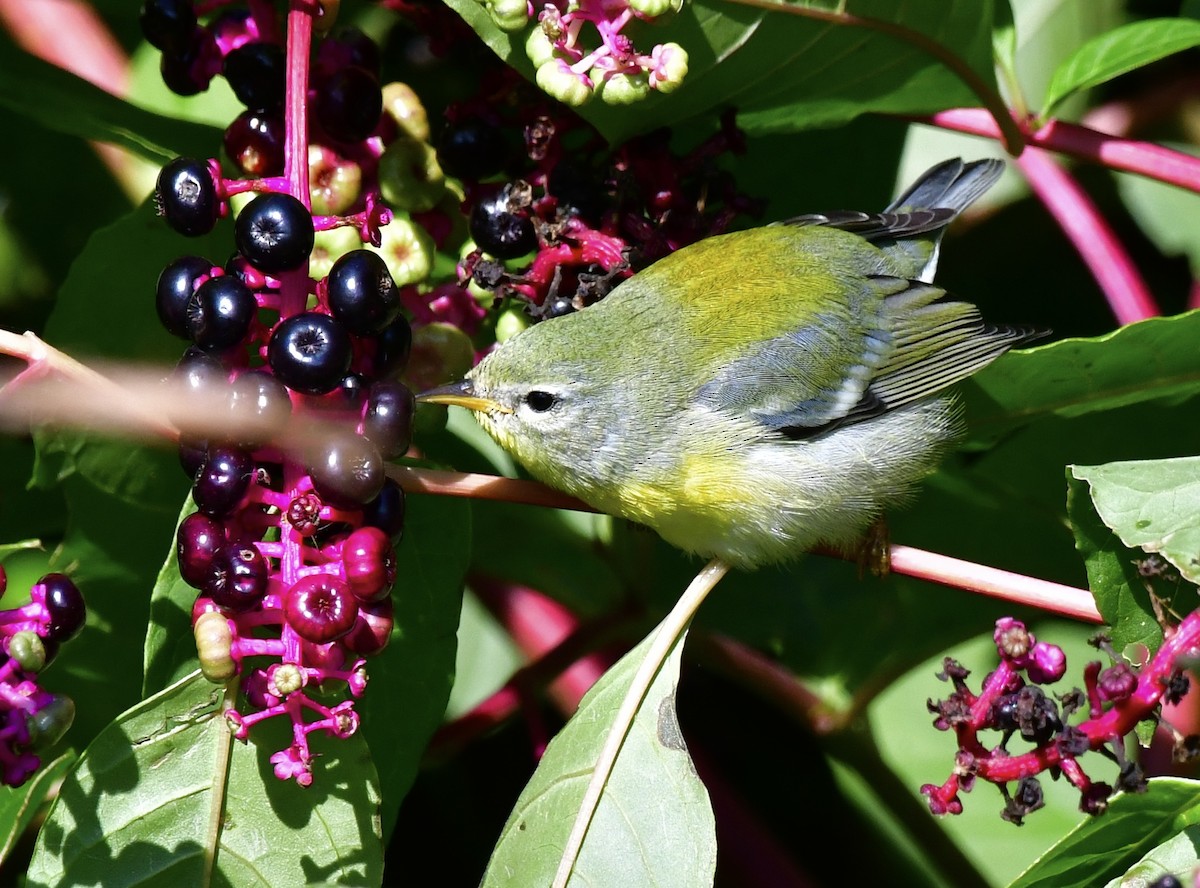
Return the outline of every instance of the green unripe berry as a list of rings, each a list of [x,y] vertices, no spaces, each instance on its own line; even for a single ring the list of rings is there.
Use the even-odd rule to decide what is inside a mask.
[[[392,82],[383,87],[382,92],[384,112],[393,120],[404,134],[419,141],[428,141],[430,134],[427,112],[414,90],[403,82]]]
[[[521,30],[528,24],[529,14],[528,0],[492,0],[484,4],[495,23],[501,30],[512,32]]]
[[[650,75],[650,85],[663,94],[670,93],[680,86],[688,71],[688,53],[678,44],[673,42],[656,46],[652,53],[654,67]]]
[[[381,237],[380,247],[366,246],[382,256],[397,287],[423,282],[431,272],[435,249],[434,242],[427,232],[405,215],[397,214],[390,223],[380,229]]]
[[[237,672],[237,664],[232,656],[232,634],[226,616],[214,611],[210,611],[201,615],[196,621],[193,628],[197,649],[200,668],[206,679],[217,684],[223,684],[230,680]]]
[[[604,103],[611,105],[628,105],[642,100],[650,94],[649,76],[643,73],[637,74],[618,73],[610,76],[606,79],[593,78],[597,84],[596,93]]]
[[[23,671],[37,673],[45,666],[46,658],[45,647],[41,639],[35,632],[24,630],[14,634],[9,643],[9,655],[14,659]]]
[[[637,14],[645,18],[655,18],[670,12],[678,11],[682,4],[674,0],[629,0],[629,6]]]
[[[528,328],[531,324],[529,316],[523,311],[515,309],[508,309],[498,316],[496,323],[495,336],[497,343],[502,343]]]
[[[534,27],[526,38],[525,49],[527,54],[534,67],[538,68],[554,59],[554,43],[543,27]]]
[[[361,167],[355,162],[345,159],[329,148],[318,145],[310,145],[308,153],[311,210],[314,215],[340,215],[346,212],[353,206],[360,196],[362,179]]]
[[[537,67],[535,79],[538,86],[550,96],[570,106],[580,107],[592,98],[593,92],[584,78],[574,73],[563,59],[553,59]]]
[[[407,137],[400,137],[389,145],[379,160],[380,189],[384,198],[393,209],[411,212],[425,212],[435,207],[445,192],[445,176],[438,162],[435,150],[426,142]]]
[[[333,265],[339,258],[350,251],[362,248],[363,244],[357,230],[351,225],[315,232],[313,249],[310,255],[309,266],[310,277],[318,280],[327,276]]]
[[[75,706],[72,699],[64,695],[55,694],[47,704],[27,718],[26,722],[30,737],[29,749],[46,749],[57,743],[65,734],[72,724],[75,716]]]
[[[305,686],[306,682],[304,673],[294,664],[284,663],[271,671],[267,689],[270,693],[282,697],[299,690]]]

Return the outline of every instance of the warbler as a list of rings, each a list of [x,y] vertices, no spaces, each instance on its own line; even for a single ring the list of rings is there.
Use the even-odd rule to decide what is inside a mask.
[[[1044,331],[985,323],[975,305],[953,300],[931,283],[945,227],[994,183],[1004,169],[1000,160],[950,161],[935,166],[881,213],[843,212],[804,215],[760,228],[715,236],[680,249],[624,281],[600,302],[575,313],[536,324],[491,352],[462,381],[421,394],[420,401],[469,407],[489,434],[540,480],[602,511],[650,526],[675,547],[744,568],[790,559],[819,544],[850,550],[882,511],[905,500],[962,431],[961,413],[947,388]]]

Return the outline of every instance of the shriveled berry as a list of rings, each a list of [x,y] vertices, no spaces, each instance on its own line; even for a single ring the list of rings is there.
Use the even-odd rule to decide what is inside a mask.
[[[79,632],[86,620],[86,609],[83,598],[75,584],[67,577],[60,573],[50,573],[39,579],[37,585],[42,587],[47,615],[46,637],[61,643],[69,640]]]
[[[377,252],[359,248],[344,255],[335,263],[326,280],[328,304],[332,315],[344,324],[349,333],[360,335],[380,332],[397,318],[400,311],[400,300],[395,284],[384,260]]]
[[[306,493],[298,496],[290,503],[286,513],[286,520],[301,536],[306,537],[312,536],[319,527],[321,503],[320,498],[312,493]]]
[[[270,274],[296,269],[304,264],[312,250],[315,232],[311,215],[302,202],[289,194],[270,193],[258,195],[243,208],[235,223],[235,242],[240,253],[261,271]]]
[[[238,47],[226,56],[223,63],[223,73],[238,100],[252,111],[272,110],[282,105],[284,99],[286,58],[283,48],[275,44],[260,42],[251,42]]]
[[[338,508],[355,509],[378,496],[382,489],[385,478],[382,458],[378,450],[372,443],[357,435],[342,435],[328,440],[322,452],[309,468],[314,488],[324,501]]]
[[[224,518],[236,509],[248,489],[253,477],[254,467],[253,459],[243,450],[227,447],[210,448],[208,456],[193,485],[192,494],[198,509],[213,518]]]
[[[142,6],[139,17],[139,23],[143,34],[149,43],[162,51],[170,53],[178,53],[185,47],[197,25],[197,20],[190,0],[146,0]]]
[[[362,423],[362,435],[376,445],[385,460],[400,456],[407,451],[412,438],[412,421],[415,408],[415,399],[412,392],[399,381],[385,379],[373,383],[368,392]]]
[[[389,478],[378,496],[363,506],[362,517],[364,525],[379,528],[387,534],[394,544],[399,542],[402,537],[406,507],[406,498],[403,489],[393,480]]]
[[[187,306],[187,324],[189,334],[198,347],[213,350],[222,350],[242,342],[248,333],[257,311],[257,303],[251,290],[232,274],[209,278],[197,288]]]
[[[381,599],[389,595],[396,578],[396,558],[390,539],[384,531],[374,527],[361,527],[354,531],[343,541],[341,553],[346,581],[352,593],[361,601],[373,601]]]
[[[301,637],[316,644],[325,644],[346,635],[354,626],[358,612],[358,603],[345,583],[329,574],[320,573],[304,576],[291,587],[283,598],[283,611],[286,622]]]
[[[276,112],[268,111],[247,110],[238,115],[225,130],[223,144],[226,155],[247,175],[261,177],[282,175],[284,168],[285,123],[283,117]]]
[[[382,112],[382,95],[380,85],[376,77],[362,67],[344,67],[333,72],[319,87],[317,92],[315,113],[318,121],[328,135],[341,142],[357,142],[367,138],[374,131]]]
[[[361,603],[355,624],[350,632],[342,641],[343,645],[351,651],[363,656],[371,656],[379,653],[386,648],[390,641],[394,623],[394,605],[390,596],[377,601]]]
[[[236,611],[243,611],[257,606],[262,600],[268,588],[269,565],[266,559],[256,547],[250,544],[231,543],[221,547],[213,557],[209,574],[202,591],[218,605]]]
[[[184,581],[194,588],[201,589],[209,577],[214,556],[227,543],[224,525],[215,519],[196,511],[181,522],[177,531],[176,549],[179,572]]]
[[[503,191],[493,196],[482,200],[472,209],[469,224],[471,236],[482,250],[498,259],[509,259],[518,257],[530,252],[537,247],[536,233],[528,216],[510,210],[508,197]]]
[[[157,180],[156,193],[157,204],[172,229],[186,236],[198,236],[208,233],[214,228],[219,212],[219,203],[212,174],[206,161],[183,157],[179,157],[167,163],[161,170]]]
[[[323,394],[333,390],[349,370],[352,357],[351,341],[343,326],[331,316],[315,312],[305,312],[286,318],[277,325],[268,342],[268,362],[277,378],[293,390],[307,394]]]
[[[281,381],[263,370],[250,370],[239,375],[231,385],[229,399],[229,414],[233,427],[239,430],[238,439],[241,444],[251,449],[271,441],[282,429],[292,412],[291,399],[286,387]]]
[[[213,267],[209,260],[196,256],[183,256],[167,265],[159,275],[156,290],[156,310],[161,323],[168,332],[177,337],[186,339],[190,338],[187,319],[187,308],[195,289],[196,282],[199,278],[209,275]]]

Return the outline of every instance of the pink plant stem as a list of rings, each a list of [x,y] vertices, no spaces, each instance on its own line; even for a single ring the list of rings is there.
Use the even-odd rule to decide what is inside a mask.
[[[1118,322],[1126,324],[1161,314],[1129,256],[1092,201],[1069,173],[1055,162],[1045,150],[1030,146],[1015,161],[1033,190],[1062,228],[1099,284]]]
[[[1111,136],[1079,125],[1052,120],[1035,130],[1029,122],[1018,120],[1028,144],[1092,161],[1111,169],[1136,173],[1200,193],[1200,158],[1148,142]],[[980,108],[958,108],[939,112],[921,121],[936,127],[1000,140],[1001,133],[988,111]]]

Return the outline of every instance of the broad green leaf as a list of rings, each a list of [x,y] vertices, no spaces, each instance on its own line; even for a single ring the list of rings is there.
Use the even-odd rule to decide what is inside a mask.
[[[1193,877],[1200,863],[1200,854],[1196,853],[1200,845],[1200,825],[1194,825],[1185,828],[1171,838],[1154,848],[1122,875],[1110,881],[1105,888],[1130,888],[1130,886],[1154,884],[1165,875],[1173,875],[1183,884]]]
[[[1096,466],[1072,466],[1073,475],[1089,483],[1093,502],[1100,517],[1119,537],[1126,546],[1160,554],[1179,570],[1183,577],[1193,583],[1200,583],[1200,456],[1173,459],[1119,462]]]
[[[981,101],[933,55],[910,40],[867,28],[740,6],[727,0],[689,0],[669,23],[629,28],[636,45],[648,53],[657,43],[678,42],[689,54],[689,72],[681,88],[667,96],[655,94],[631,106],[606,106],[596,99],[578,110],[613,143],[661,126],[671,126],[733,105],[738,108],[740,123],[750,132],[782,132],[840,125],[865,113],[921,114],[965,104],[978,105]],[[991,0],[917,0],[899,5],[889,0],[810,1],[786,5],[847,14],[864,19],[874,19],[914,32],[948,53],[954,53],[983,80],[992,85]],[[532,80],[533,70],[523,48],[527,30],[515,35],[499,31],[479,0],[449,0],[450,4],[500,57]]]
[[[1137,568],[1138,555],[1122,543],[1096,512],[1088,486],[1078,473],[1078,467],[1069,467],[1067,471],[1068,492],[1067,509],[1077,548],[1084,561],[1088,575],[1088,583],[1096,602],[1097,608],[1109,626],[1108,633],[1118,652],[1130,644],[1144,644],[1151,650],[1157,650],[1162,641],[1162,630],[1155,618],[1146,584],[1139,578]]]
[[[1093,888],[1123,873],[1149,852],[1183,831],[1200,824],[1200,782],[1175,778],[1150,779],[1148,791],[1140,794],[1117,794],[1103,816],[1088,818],[1023,873],[1009,888]]]
[[[0,864],[8,860],[13,848],[40,812],[42,806],[75,759],[74,753],[67,753],[41,767],[29,781],[20,787],[0,787]]]
[[[1122,201],[1141,229],[1166,256],[1182,254],[1188,258],[1194,275],[1200,274],[1200,195],[1190,190],[1131,173],[1119,173],[1114,175]],[[1166,142],[1165,146],[1194,156],[1197,152],[1196,146],[1180,143]]]
[[[1090,88],[1165,57],[1200,45],[1200,23],[1186,18],[1159,18],[1130,23],[1089,40],[1058,67],[1047,90],[1042,111],[1044,117],[1050,116],[1058,104],[1074,92]]]
[[[199,593],[179,576],[177,551],[173,535],[167,558],[160,571],[150,597],[150,612],[144,649],[143,696],[149,696],[180,680],[198,668],[198,662],[191,620],[192,605]],[[182,521],[196,509],[189,494],[175,524],[176,530]]]
[[[268,757],[290,742],[290,731],[276,719],[252,729],[249,743],[233,741],[221,710],[222,690],[194,674],[126,712],[97,738],[68,775],[40,833],[27,879],[30,886],[81,884],[168,886],[204,884],[205,857],[216,854],[215,885],[380,884],[383,851],[379,836],[378,785],[360,734],[342,741],[313,737],[318,756],[311,788],[275,778]]]
[[[1200,335],[1200,310],[1176,316],[1153,318],[1132,324],[1100,337],[1067,339],[1022,352],[1010,353],[986,368],[962,386],[971,445],[979,446],[992,442],[1013,429],[1050,416],[1072,417],[1152,400],[1190,397],[1200,393],[1200,366],[1194,359],[1194,343]]]
[[[221,141],[221,133],[215,128],[163,117],[126,102],[74,75],[20,50],[0,52],[0,104],[31,118],[50,129],[83,138],[115,144],[149,160],[161,164],[179,155],[207,157],[216,153]]]
[[[716,853],[713,816],[705,788],[697,776],[676,719],[675,693],[683,642],[682,636],[672,649],[642,703],[604,791],[569,882],[573,886],[668,885],[680,888],[712,885]],[[623,697],[655,634],[650,636],[611,668],[583,699],[574,717],[549,745],[531,781],[520,796],[495,849],[482,886],[550,885],[600,750]]]

